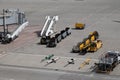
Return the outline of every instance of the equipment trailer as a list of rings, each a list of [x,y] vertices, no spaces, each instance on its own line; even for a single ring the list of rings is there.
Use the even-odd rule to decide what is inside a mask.
[[[52,34],[54,33],[53,26],[56,22],[57,20],[58,22],[59,17],[57,16],[49,17],[51,16],[46,16],[45,20],[46,18],[46,20],[44,25],[42,29],[40,34],[41,38],[40,40],[40,44],[47,44],[47,43],[50,39]]]
[[[56,22],[56,20],[57,22],[59,18],[57,17],[59,16],[52,16],[54,17],[46,16],[46,21],[43,28],[42,29],[40,35],[41,35],[40,44],[46,44],[46,47],[56,47],[57,43],[58,43],[63,39],[69,35],[71,34],[70,29],[69,27],[66,27],[64,31],[63,29],[60,33],[55,34],[54,29],[53,31],[53,26]]]
[[[95,63],[96,68],[95,71],[98,72],[104,73],[108,73],[112,71],[113,71],[114,68],[119,64],[120,58],[120,53],[117,51],[108,51],[108,52],[101,56],[98,63]]]
[[[61,33],[56,34],[55,37],[50,38],[50,41],[49,39],[46,46],[49,47],[56,47],[57,43],[58,43],[66,37],[71,34],[70,30],[71,29],[67,27],[66,29],[61,31]]]

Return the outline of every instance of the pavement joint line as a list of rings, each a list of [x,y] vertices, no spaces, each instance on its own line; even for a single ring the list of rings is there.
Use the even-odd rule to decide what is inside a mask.
[[[66,70],[58,69],[50,68],[46,68],[34,67],[23,66],[15,65],[2,64],[0,64],[0,66],[9,67],[24,68],[29,69],[38,69],[45,70],[56,71],[65,72],[76,73],[89,74],[94,73],[90,71],[88,72],[78,71],[80,70],[76,71]]]
[[[20,66],[12,65],[0,64],[0,67],[5,67],[12,68],[25,69],[30,69],[39,70],[43,70],[48,71],[46,70],[52,71],[65,72],[70,73],[74,73],[83,75],[86,74],[86,76],[89,75],[91,75],[92,78],[95,72],[87,72],[77,71],[63,70],[58,69],[44,68],[37,68],[39,67],[35,68],[37,67],[32,67]],[[111,74],[113,75],[109,74],[104,74],[108,76],[106,78],[109,76],[119,77],[120,75],[115,75]],[[97,75],[102,75],[98,73]],[[114,77],[114,79],[115,79],[115,78]]]

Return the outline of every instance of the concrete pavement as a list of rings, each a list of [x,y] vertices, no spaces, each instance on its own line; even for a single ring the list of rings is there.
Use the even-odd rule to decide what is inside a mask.
[[[3,55],[5,56],[0,57],[0,65],[12,66],[23,67],[33,68],[48,69],[53,70],[66,71],[85,72],[90,72],[92,71],[91,66],[94,66],[94,63],[98,61],[99,60],[93,59],[91,59],[88,65],[84,64],[86,65],[83,64],[84,62],[87,58],[79,58],[69,57],[53,56],[53,60],[54,59],[58,57],[59,59],[59,60],[55,62],[57,63],[52,63],[48,64],[47,61],[49,60],[46,60],[42,62],[40,61],[46,57],[44,56],[48,56],[47,55],[43,55],[35,54],[37,55],[29,54],[24,54],[20,53],[22,54],[13,53],[9,53],[7,54]],[[67,65],[68,63],[67,61],[71,59],[72,58],[76,59],[75,60],[75,64],[71,64]],[[81,67],[79,70],[80,65]]]
[[[62,70],[70,71],[70,70],[74,71],[78,70],[79,73],[80,72],[89,72],[87,66],[89,67],[89,65],[85,66],[83,69],[77,70],[80,65],[84,60],[85,59],[89,57],[93,59],[98,59],[98,57],[106,51],[111,50],[120,50],[120,36],[119,38],[120,30],[120,22],[119,24],[120,18],[120,0],[82,0],[84,1],[76,0],[0,0],[0,2],[1,12],[3,8],[7,9],[8,8],[13,8],[11,9],[18,8],[25,12],[30,22],[30,26],[26,28],[16,40],[9,44],[5,45],[0,44],[0,51],[3,51],[1,55],[0,56],[0,61],[1,65],[21,66],[41,68],[51,69],[55,69],[55,70],[59,68]],[[37,44],[40,40],[38,36],[36,36],[36,32],[40,31],[44,24],[45,16],[47,16],[48,15],[59,15],[60,19],[55,26],[56,30],[60,31],[66,27],[74,28],[74,25],[76,21],[81,22],[86,24],[86,28],[83,30],[72,30],[72,34],[68,37],[58,44],[56,48],[45,48],[47,47],[41,45],[37,45]],[[93,30],[97,30],[100,34],[100,38],[103,42],[103,47],[99,50],[93,54],[89,54],[89,53],[83,56],[82,56],[75,54],[70,53],[71,50],[73,46],[74,45],[78,42],[83,40],[84,38],[88,36],[89,32],[95,31]],[[57,63],[54,63],[47,66],[43,66],[47,63],[46,62],[40,63],[42,54],[44,56],[50,54],[53,53],[57,56],[65,56],[69,58],[62,59],[63,57],[60,58]],[[70,59],[70,57],[74,57],[78,58],[75,65],[68,65],[67,67],[63,67],[66,63],[68,59]],[[116,75],[120,75],[120,66],[117,66],[111,74]],[[11,52],[10,54],[3,54],[4,51]],[[75,79],[67,77],[63,78],[69,80]],[[29,77],[30,75],[26,76]],[[8,73],[11,74],[11,72]],[[80,80],[79,77],[78,80]],[[91,76],[94,77],[96,76]],[[34,80],[36,79],[31,79]],[[59,79],[62,80],[64,79]],[[94,79],[97,80],[99,79]]]
[[[76,73],[64,72],[53,71],[47,70],[36,69],[24,68],[13,67],[7,66],[0,66],[0,80],[120,80],[119,76],[113,76],[98,74],[100,75],[91,73],[89,74],[84,74],[78,73],[80,74]]]

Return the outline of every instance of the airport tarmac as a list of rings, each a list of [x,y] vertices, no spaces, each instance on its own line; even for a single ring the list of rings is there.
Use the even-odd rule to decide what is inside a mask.
[[[89,57],[93,59],[98,59],[100,55],[105,53],[107,51],[112,50],[116,50],[120,51],[120,35],[119,37],[120,31],[120,26],[119,28],[120,22],[120,8],[119,6],[120,0],[24,0],[0,0],[0,11],[1,13],[3,8],[7,9],[9,8],[14,9],[18,8],[26,13],[27,18],[30,23],[28,27],[25,28],[16,40],[11,43],[6,45],[0,44],[0,48],[1,54],[4,53],[10,54],[9,53],[22,54],[31,54],[42,55],[55,54],[56,56],[67,57],[85,58]],[[70,27],[72,34],[63,40],[59,43],[58,43],[57,47],[53,48],[46,48],[46,46],[45,45],[41,45],[37,44],[40,42],[40,37],[38,37],[37,33],[40,32],[44,24],[45,20],[45,16],[48,16],[46,15],[55,16],[53,15],[58,15],[60,19],[59,20],[55,25],[55,31],[59,32],[61,30],[65,29],[65,27]],[[96,52],[94,53],[88,53],[83,56],[84,55],[79,55],[75,53],[71,53],[72,47],[76,44],[81,41],[88,36],[90,32],[94,31],[95,30],[99,31],[100,37],[99,39],[102,40],[103,44],[103,47]],[[77,22],[81,22],[86,24],[86,25],[84,30],[74,30],[71,28],[74,28],[74,24]],[[119,66],[111,73],[118,75],[120,72],[119,70],[120,66]]]

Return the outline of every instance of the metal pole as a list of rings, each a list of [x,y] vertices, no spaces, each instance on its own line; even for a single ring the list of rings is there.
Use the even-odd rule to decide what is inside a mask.
[[[4,34],[4,38],[6,34],[6,19],[5,10],[3,8],[3,24]]]

